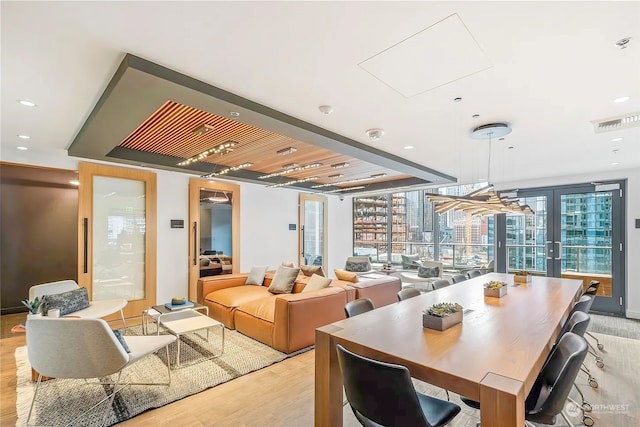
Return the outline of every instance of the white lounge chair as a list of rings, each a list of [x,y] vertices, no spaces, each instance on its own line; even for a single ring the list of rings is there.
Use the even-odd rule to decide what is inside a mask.
[[[123,298],[116,298],[118,299],[98,300],[90,301],[90,306],[86,308],[72,313],[72,316],[80,318],[90,318],[92,319],[104,317],[119,311],[124,328],[126,324],[122,309],[126,306],[128,301]],[[78,284],[73,280],[64,280],[60,281],[52,282],[31,286],[29,290],[29,300],[33,301],[37,297],[41,300],[43,296],[61,293],[74,290],[79,288]]]

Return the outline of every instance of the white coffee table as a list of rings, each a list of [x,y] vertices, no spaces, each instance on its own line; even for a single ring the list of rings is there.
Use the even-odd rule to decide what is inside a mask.
[[[160,327],[164,328],[170,333],[177,337],[177,353],[175,367],[180,367],[181,364],[180,357],[181,342],[180,337],[184,334],[205,329],[207,332],[206,340],[209,341],[209,329],[213,327],[219,327],[221,330],[221,350],[219,354],[215,354],[209,357],[197,361],[196,363],[221,356],[224,352],[224,338],[225,328],[223,324],[195,310],[182,310],[173,312],[161,314],[156,320],[159,327],[157,333],[160,334]]]

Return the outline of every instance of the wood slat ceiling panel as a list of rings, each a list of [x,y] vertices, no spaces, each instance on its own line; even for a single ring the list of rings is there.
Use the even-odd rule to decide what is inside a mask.
[[[366,182],[381,182],[410,176],[316,146],[285,136],[171,101],[167,101],[125,139],[121,142],[120,147],[187,159],[228,141],[235,141],[236,145],[233,151],[224,155],[211,155],[201,161],[212,164],[211,173],[220,168],[213,165],[233,166],[246,162],[255,163],[249,170],[267,175],[282,170],[284,165],[295,163],[302,166],[309,163],[320,162],[322,166],[289,174],[277,179],[283,181],[319,176],[317,183],[328,183],[366,177],[373,174],[386,173],[386,177]],[[287,155],[278,155],[277,151],[294,146],[298,151]],[[203,134],[194,133],[195,129],[205,124],[213,128]],[[331,165],[345,162],[350,164],[348,168],[334,169]],[[346,176],[339,178],[328,178],[328,176],[341,173]],[[356,184],[346,184],[340,186],[351,186]]]

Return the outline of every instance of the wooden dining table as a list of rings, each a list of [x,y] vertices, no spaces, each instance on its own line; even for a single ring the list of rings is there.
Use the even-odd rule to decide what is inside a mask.
[[[343,383],[335,345],[340,344],[353,352],[373,359],[406,366],[412,377],[481,402],[480,414],[482,427],[524,426],[524,402],[556,339],[561,327],[582,290],[582,282],[578,280],[535,276],[530,283],[515,283],[511,274],[490,273],[485,275],[370,311],[317,329],[315,352],[315,427],[339,427],[343,425]],[[443,331],[423,328],[422,318],[423,310],[438,302],[456,302],[463,306],[463,322]],[[484,284],[494,280],[507,282],[509,292],[501,298],[484,297]]]

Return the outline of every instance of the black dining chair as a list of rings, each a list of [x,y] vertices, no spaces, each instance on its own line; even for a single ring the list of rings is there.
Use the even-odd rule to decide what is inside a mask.
[[[470,279],[477,277],[482,275],[482,272],[478,270],[471,270],[467,272],[467,277]]]
[[[367,298],[361,298],[348,302],[344,307],[345,313],[347,318],[349,318],[372,310],[375,308],[371,299]]]
[[[405,288],[403,289],[397,293],[398,301],[402,301],[411,298],[416,297],[421,295],[421,293],[419,289],[415,288]]]
[[[591,295],[595,297],[599,288],[600,282],[596,280],[592,280],[589,285],[585,290],[582,295]],[[587,330],[586,335],[594,340],[595,340],[598,350],[603,351],[605,346],[600,342],[598,338],[588,331]],[[589,345],[593,348],[593,346],[587,341]]]
[[[586,340],[578,335],[571,332],[564,334],[553,350],[545,363],[525,401],[525,422],[527,426],[534,426],[530,422],[554,425],[558,414],[560,415],[570,427],[572,424],[564,410],[569,393],[574,384],[577,375],[588,351]],[[592,423],[585,422],[585,425],[594,425]]]
[[[413,385],[408,369],[404,366],[377,361],[353,353],[338,344],[337,348],[339,365],[343,376],[344,387],[348,401],[355,416],[362,426],[369,427],[399,427],[403,426],[428,427],[437,427],[447,425],[462,409],[456,404],[429,396],[416,391]]]
[[[465,275],[461,274],[456,274],[458,275],[453,275],[451,278],[453,284],[459,283],[464,281],[468,279]]]
[[[446,287],[451,285],[451,281],[450,283],[447,279],[440,279],[432,282],[433,289],[436,290]]]

